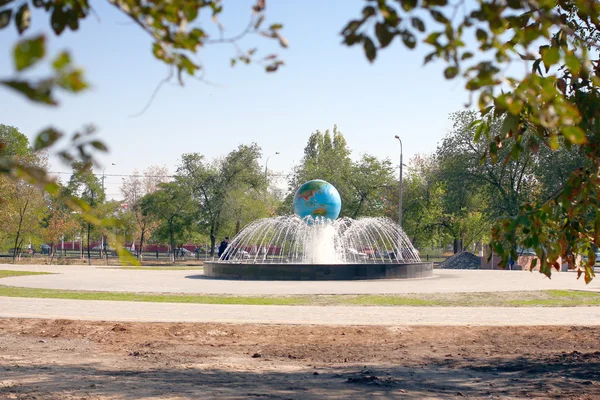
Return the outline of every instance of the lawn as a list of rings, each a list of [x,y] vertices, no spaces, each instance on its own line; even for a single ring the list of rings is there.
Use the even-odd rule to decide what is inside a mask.
[[[418,306],[457,307],[567,307],[600,306],[600,293],[566,290],[559,290],[511,292],[459,293],[412,294],[398,295],[308,295],[286,296],[246,296],[158,293],[103,292],[11,287],[0,285],[0,296],[11,297],[69,299],[80,300],[97,300],[172,303],[219,304],[257,305],[334,306]],[[0,277],[39,274],[19,271],[0,271]]]
[[[44,272],[24,271],[4,270],[0,270],[0,278],[4,278],[17,276],[38,275],[43,275],[50,274],[52,273]]]

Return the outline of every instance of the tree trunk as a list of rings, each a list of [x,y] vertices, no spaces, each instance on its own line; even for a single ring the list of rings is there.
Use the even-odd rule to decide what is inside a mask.
[[[88,222],[87,231],[87,248],[88,264],[91,265],[91,261],[90,244],[90,239],[91,223]]]
[[[108,265],[108,260],[109,256],[108,251],[107,252],[109,245],[108,247],[107,237],[108,236],[102,235],[104,246],[101,250],[104,251],[106,260],[106,264]]]
[[[454,239],[453,248],[453,253],[456,254],[462,251],[462,240],[461,240],[457,238]]]
[[[22,209],[19,210],[19,222],[15,240],[15,245],[13,249],[13,264],[15,263],[18,250],[20,248],[19,243],[19,239],[22,227],[23,220],[27,209],[29,200],[26,200],[26,201]]]
[[[145,229],[142,229],[139,243],[138,252],[138,258],[141,263],[143,260],[143,248],[145,232]]]
[[[18,255],[17,259],[20,260],[21,258],[22,252],[23,240],[25,239],[21,238],[17,246],[18,251],[17,254]]]
[[[211,248],[210,253],[211,257],[214,257],[214,253],[215,247],[216,238],[214,232],[214,227],[211,226],[210,232],[210,236]]]
[[[16,261],[16,258],[18,250],[18,246],[20,233],[20,225],[19,223],[19,228],[16,236],[13,251],[13,265]]]
[[[171,247],[171,262],[174,263],[175,263],[175,249],[174,244],[173,231],[171,221],[169,224],[170,241]]]

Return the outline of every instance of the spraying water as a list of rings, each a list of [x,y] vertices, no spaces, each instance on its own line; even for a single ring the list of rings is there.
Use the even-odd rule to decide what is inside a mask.
[[[332,219],[320,217],[310,217],[303,218],[293,215],[257,220],[245,227],[233,240],[221,258],[222,261],[257,263],[325,264],[390,263],[420,263],[420,258],[407,236],[397,224],[386,218],[362,218],[355,220],[350,218]]]

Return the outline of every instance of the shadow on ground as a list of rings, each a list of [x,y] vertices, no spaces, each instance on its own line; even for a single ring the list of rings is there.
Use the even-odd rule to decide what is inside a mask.
[[[600,397],[600,384],[597,373],[600,369],[600,353],[572,353],[533,362],[523,358],[481,364],[478,360],[445,360],[408,367],[398,366],[312,366],[281,368],[277,370],[233,371],[228,368],[206,368],[206,359],[199,359],[195,362],[155,369],[143,360],[143,352],[134,352],[126,359],[140,362],[139,368],[107,369],[93,362],[75,365],[24,366],[3,361],[0,388],[0,398],[73,399],[109,399],[210,398],[243,399],[264,398],[284,399],[407,398],[433,397],[437,398],[458,397],[550,397],[590,399]],[[268,369],[270,360],[265,357],[259,364]]]

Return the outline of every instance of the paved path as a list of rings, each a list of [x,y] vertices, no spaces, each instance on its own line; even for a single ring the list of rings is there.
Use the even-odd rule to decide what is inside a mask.
[[[124,321],[259,323],[292,324],[367,325],[600,325],[600,307],[556,308],[431,307],[280,306],[259,306],[157,303],[16,298],[0,297],[0,317],[47,318]],[[519,271],[479,271],[435,270],[433,278],[416,280],[336,281],[314,282],[217,280],[205,278],[200,270],[128,270],[81,266],[70,266],[0,265],[0,269],[56,272],[56,274],[5,278],[0,281],[1,285],[39,288],[104,291],[141,292],[160,292],[253,295],[330,294],[384,294],[452,292],[475,292],[568,289],[600,291],[600,277],[587,286],[572,273],[555,273],[551,280],[539,274]]]
[[[554,289],[568,289],[600,291],[600,276],[587,286],[582,279],[577,280],[574,272],[555,272],[551,280],[536,272],[494,270],[435,270],[432,278],[413,280],[326,281],[244,281],[213,279],[204,277],[201,270],[127,270],[123,269],[82,266],[72,266],[0,265],[0,269],[56,272],[54,275],[21,276],[1,279],[0,284],[12,286],[54,289],[131,292],[157,292],[248,295],[340,294],[387,294],[420,293],[482,292],[505,291],[528,291]]]
[[[335,325],[479,325],[493,326],[574,325],[600,326],[599,308],[593,307],[567,308],[503,308],[481,307],[378,307],[261,306],[184,304],[70,300],[52,299],[37,299],[0,297],[0,317],[41,318],[59,318],[85,320],[131,321],[156,322],[204,322]]]

